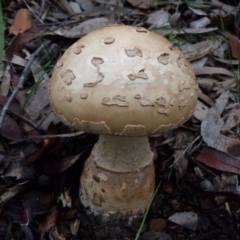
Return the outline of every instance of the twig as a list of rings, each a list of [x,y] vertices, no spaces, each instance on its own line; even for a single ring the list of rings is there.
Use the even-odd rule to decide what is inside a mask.
[[[50,43],[50,41],[46,41],[48,42],[42,44],[31,56],[22,73],[20,77],[19,82],[17,86],[13,91],[8,100],[4,106],[1,113],[0,118],[0,131],[3,125],[4,118],[9,107],[14,98],[20,89],[21,90],[23,87],[23,85],[25,81],[25,79],[30,69],[30,67],[34,60],[37,54],[45,47]]]
[[[29,139],[38,138],[44,139],[45,138],[56,138],[63,137],[61,138],[68,137],[73,137],[83,135],[87,133],[85,132],[82,131],[73,133],[62,134],[46,135],[42,135],[30,136]]]
[[[42,15],[44,11],[45,5],[45,0],[42,0],[41,3],[41,7],[38,15],[41,20]]]
[[[32,8],[31,8],[25,0],[23,0],[29,11],[32,12],[33,16],[40,22],[43,23],[43,21],[37,16],[39,15],[36,15]]]

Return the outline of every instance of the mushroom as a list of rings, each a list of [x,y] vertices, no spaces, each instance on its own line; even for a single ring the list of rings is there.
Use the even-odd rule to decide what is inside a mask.
[[[68,49],[57,63],[52,76],[49,87],[49,94],[50,102],[53,112],[67,125],[76,129],[99,135],[99,138],[85,164],[80,180],[80,199],[84,206],[89,207],[92,213],[96,215],[101,214],[106,217],[118,213],[121,217],[130,214],[135,216],[144,211],[153,194],[155,185],[155,177],[152,152],[149,145],[148,136],[156,136],[179,126],[189,119],[197,102],[197,92],[198,88],[192,67],[177,47],[173,45],[164,37],[149,31],[144,28],[121,25],[115,25],[96,30],[81,38]]]

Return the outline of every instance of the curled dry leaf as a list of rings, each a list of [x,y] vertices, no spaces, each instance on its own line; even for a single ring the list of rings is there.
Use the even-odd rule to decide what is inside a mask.
[[[13,23],[10,28],[9,31],[10,34],[19,35],[17,34],[22,33],[31,28],[32,24],[32,13],[27,9],[22,9],[18,10],[14,19]]]

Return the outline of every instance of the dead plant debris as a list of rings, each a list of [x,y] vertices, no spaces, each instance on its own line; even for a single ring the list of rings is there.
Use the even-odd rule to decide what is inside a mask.
[[[13,0],[1,2],[4,22],[5,44],[3,60],[0,65],[0,158],[1,190],[0,239],[84,239],[88,240],[119,239],[134,239],[140,227],[142,218],[134,219],[130,216],[126,219],[113,219],[107,224],[101,221],[101,216],[95,217],[88,213],[79,200],[79,179],[84,162],[97,140],[96,136],[76,132],[60,123],[49,107],[48,92],[48,83],[54,66],[58,59],[69,46],[79,38],[96,29],[112,24],[122,24],[140,26],[163,35],[180,48],[185,56],[192,64],[200,88],[198,103],[192,117],[183,127],[150,140],[155,159],[155,169],[158,182],[162,182],[143,225],[140,239],[146,240],[161,239],[240,239],[239,219],[240,215],[240,143],[239,136],[240,110],[240,74],[239,69],[240,43],[240,4],[234,0],[153,1],[147,0],[102,0],[38,1]]]

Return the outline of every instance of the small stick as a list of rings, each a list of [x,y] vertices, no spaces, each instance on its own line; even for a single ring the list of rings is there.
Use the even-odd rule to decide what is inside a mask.
[[[43,139],[48,138],[58,138],[73,137],[82,135],[87,134],[86,132],[82,131],[79,132],[71,133],[62,134],[46,135],[41,135],[31,136],[27,139],[39,138]]]
[[[31,56],[22,73],[19,79],[19,82],[17,86],[13,91],[7,101],[2,110],[0,117],[0,131],[3,125],[4,118],[6,114],[11,103],[18,92],[19,90],[23,88],[23,85],[25,81],[25,79],[30,69],[30,67],[33,62],[35,58],[43,48],[47,46],[50,42],[51,41],[47,41],[47,42],[41,45]]]

